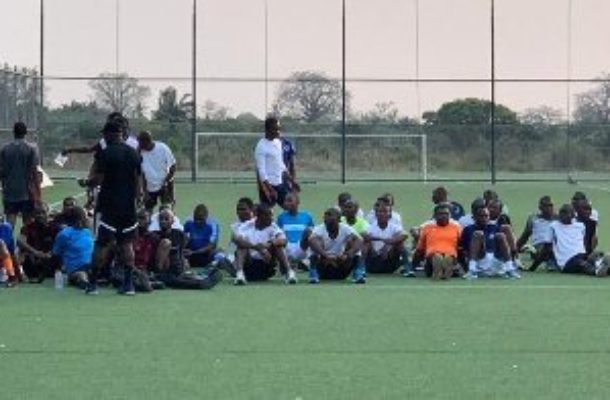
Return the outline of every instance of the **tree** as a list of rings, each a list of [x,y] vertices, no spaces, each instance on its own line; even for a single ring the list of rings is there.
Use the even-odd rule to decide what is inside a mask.
[[[342,109],[342,90],[341,85],[338,81],[330,79],[325,73],[316,71],[298,71],[291,74],[288,79],[282,82],[279,87],[276,94],[276,99],[273,106],[274,111],[281,115],[289,115],[303,122],[311,123],[316,122],[331,121],[336,119],[340,116]],[[351,96],[346,92],[346,100],[349,104],[348,100]]]
[[[586,92],[582,93],[576,95],[576,108],[574,112],[574,118],[576,122],[591,124],[610,124],[610,73],[605,73],[597,79],[603,80],[594,88]]]
[[[179,101],[178,99],[177,88],[170,86],[161,91],[159,94],[158,103],[158,108],[153,113],[153,119],[158,120],[181,121],[189,119],[192,114],[192,103],[190,94],[185,94],[181,96]]]
[[[526,109],[519,117],[519,119],[522,124],[533,125],[554,125],[559,124],[563,122],[562,114],[561,110],[547,106],[542,106],[531,108]]]
[[[465,99],[459,99],[445,103],[435,112],[428,111],[423,113],[422,117],[427,124],[462,125],[486,125],[490,123],[491,115],[491,102],[487,100],[474,98],[467,98]],[[500,104],[495,104],[495,124],[514,124],[518,123],[517,114],[505,106]]]
[[[222,121],[228,119],[229,115],[229,108],[221,105],[211,100],[206,100],[203,105],[202,108],[203,115],[202,116],[203,119],[208,120]]]
[[[150,89],[139,84],[137,79],[130,77],[124,73],[117,74],[109,73],[102,73],[95,79],[89,80],[89,86],[93,91],[93,95],[95,100],[99,106],[107,111],[118,111],[129,117],[140,117],[145,108],[144,103],[145,99],[150,95]]]

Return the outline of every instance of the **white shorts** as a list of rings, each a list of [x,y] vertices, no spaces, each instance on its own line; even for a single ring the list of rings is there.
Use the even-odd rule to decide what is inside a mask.
[[[286,247],[286,254],[289,260],[303,260],[307,259],[309,255],[309,251],[308,250],[304,250],[301,248],[299,243],[288,243]]]

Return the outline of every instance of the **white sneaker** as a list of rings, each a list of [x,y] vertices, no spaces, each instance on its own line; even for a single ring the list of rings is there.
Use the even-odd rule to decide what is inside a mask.
[[[234,285],[241,286],[246,285],[247,282],[244,274],[243,270],[240,270],[236,272],[236,276],[234,281]]]
[[[609,269],[608,265],[604,260],[603,258],[599,258],[595,263],[595,275],[598,277],[608,276],[608,270]]]
[[[297,277],[295,271],[291,269],[291,270],[288,271],[286,279],[286,283],[289,284],[296,284],[298,280],[297,281]]]

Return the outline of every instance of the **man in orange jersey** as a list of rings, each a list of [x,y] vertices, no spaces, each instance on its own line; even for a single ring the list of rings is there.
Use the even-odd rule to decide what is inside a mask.
[[[434,217],[435,223],[431,223],[423,226],[421,232],[413,259],[413,265],[416,265],[425,259],[425,271],[427,276],[435,279],[448,279],[452,276],[457,264],[457,253],[459,240],[461,233],[461,227],[456,223],[450,220],[450,206],[444,202],[435,207],[434,212]]]

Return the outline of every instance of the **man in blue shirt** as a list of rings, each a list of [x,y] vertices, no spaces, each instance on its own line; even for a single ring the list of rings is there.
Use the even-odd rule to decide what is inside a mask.
[[[70,283],[83,289],[89,284],[88,279],[87,272],[91,269],[92,257],[94,246],[93,237],[91,232],[87,227],[87,220],[85,211],[80,207],[75,207],[70,210],[66,216],[67,227],[63,228],[57,236],[54,243],[52,251],[53,255],[59,256],[62,261],[62,269],[66,272]]]
[[[217,246],[220,232],[218,223],[209,217],[209,212],[205,204],[198,204],[193,211],[193,218],[186,221],[184,227],[184,231],[187,241],[184,253],[191,267],[205,267],[214,261],[217,254]]]
[[[291,263],[295,263],[302,262],[307,259],[308,240],[314,225],[312,215],[306,211],[299,211],[299,206],[300,202],[298,194],[292,192],[287,195],[284,204],[285,211],[280,214],[277,219],[277,225],[286,233],[288,244],[287,242],[286,251],[288,258]]]

